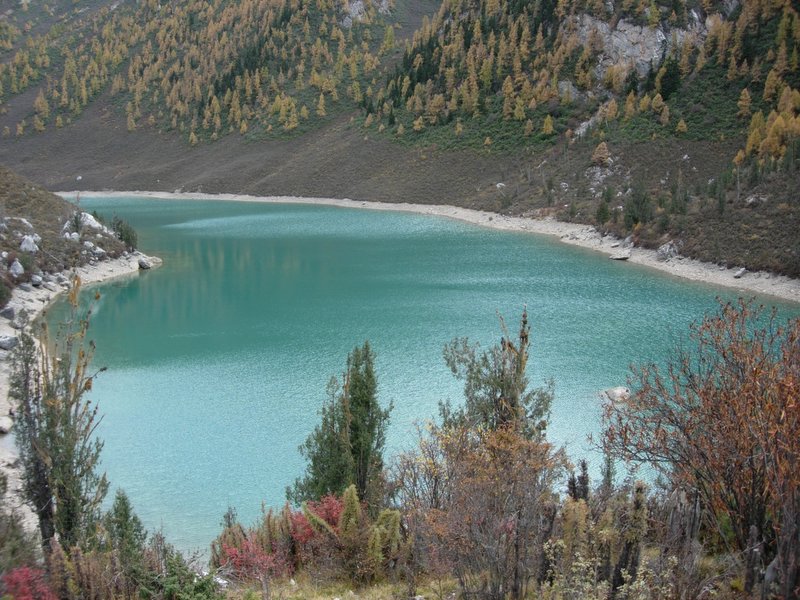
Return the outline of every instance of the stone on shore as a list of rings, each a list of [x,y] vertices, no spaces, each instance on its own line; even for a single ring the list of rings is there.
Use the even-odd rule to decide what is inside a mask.
[[[631,394],[629,388],[623,386],[619,386],[604,390],[600,395],[605,397],[612,402],[623,401],[628,399]]]
[[[748,270],[745,267],[739,268],[733,276],[734,278],[738,279],[745,275],[746,271]]]
[[[672,241],[670,241],[660,246],[657,250],[657,259],[663,262],[676,257],[679,253],[677,245]]]
[[[624,261],[628,260],[631,256],[631,248],[626,248],[619,251],[613,253],[608,257],[612,260]]]
[[[10,432],[13,426],[13,421],[10,417],[6,416],[2,416],[0,419],[0,434],[6,434]]]
[[[138,265],[140,270],[147,270],[151,269],[152,266],[148,259],[144,258],[145,257],[140,257],[138,260]]]
[[[10,336],[4,335],[0,337],[0,349],[8,351],[13,349],[18,343],[18,338],[15,336]]]
[[[13,320],[15,316],[15,311],[14,307],[10,306],[5,306],[0,312],[0,316],[9,320]]]

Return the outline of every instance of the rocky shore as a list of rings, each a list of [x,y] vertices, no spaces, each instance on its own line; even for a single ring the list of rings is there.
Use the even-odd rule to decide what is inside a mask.
[[[8,489],[6,497],[9,507],[14,509],[21,515],[26,526],[32,531],[37,527],[34,513],[21,499],[21,482],[17,451],[13,443],[13,423],[12,405],[8,398],[10,370],[9,355],[19,333],[19,316],[24,310],[30,320],[37,318],[62,293],[70,288],[73,275],[77,274],[83,286],[104,282],[115,278],[136,276],[140,271],[159,266],[162,262],[158,258],[146,256],[138,252],[124,254],[121,258],[97,261],[94,265],[80,266],[76,270],[43,277],[39,285],[24,284],[15,288],[11,299],[0,314],[0,470],[8,477]]]
[[[745,295],[756,294],[773,296],[787,301],[800,302],[800,280],[765,272],[748,272],[740,267],[726,267],[682,257],[677,244],[668,243],[657,250],[634,247],[624,240],[602,235],[592,226],[562,222],[551,218],[543,219],[504,216],[494,213],[444,205],[431,205],[356,201],[345,199],[291,197],[283,196],[265,197],[231,194],[144,192],[104,192],[80,192],[81,197],[127,197],[136,196],[157,199],[225,200],[246,202],[320,204],[350,208],[408,212],[446,217],[500,230],[524,232],[554,236],[566,243],[604,253],[615,259],[650,267],[677,277],[735,289]],[[66,199],[75,199],[77,192],[61,192]]]

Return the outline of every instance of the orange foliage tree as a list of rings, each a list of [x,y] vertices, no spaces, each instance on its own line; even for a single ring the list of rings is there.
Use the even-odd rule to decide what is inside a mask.
[[[800,407],[797,402],[800,376],[800,318],[781,327],[774,312],[766,318],[763,310],[741,300],[736,304],[722,305],[720,312],[691,327],[690,340],[695,343],[694,349],[679,349],[664,370],[652,364],[634,370],[632,378],[633,395],[607,403],[604,416],[605,433],[604,441],[608,449],[627,460],[650,463],[669,475],[674,486],[694,489],[705,506],[709,526],[719,532],[719,538],[744,561],[746,592],[755,587],[759,564],[772,558],[766,584],[777,583],[784,597],[797,597],[800,538],[800,471],[796,470],[800,453]]]

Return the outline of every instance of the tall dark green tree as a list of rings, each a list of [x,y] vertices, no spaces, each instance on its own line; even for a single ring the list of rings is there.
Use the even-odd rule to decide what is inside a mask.
[[[354,465],[353,482],[360,498],[365,499],[371,504],[375,499],[376,485],[382,477],[383,465],[382,456],[389,417],[389,411],[381,408],[377,398],[377,382],[374,370],[374,355],[367,341],[361,348],[356,347],[348,358],[348,366],[343,395],[348,406],[350,415],[350,450]]]
[[[20,342],[13,353],[9,395],[14,402],[18,417],[15,430],[23,470],[25,495],[37,514],[43,547],[47,552],[51,539],[57,536],[61,546],[68,549],[82,541],[88,531],[98,518],[100,506],[108,487],[105,475],[97,472],[102,444],[94,435],[98,422],[97,409],[86,397],[95,376],[90,370],[94,346],[86,338],[89,324],[88,315],[81,315],[78,306],[79,281],[76,277],[70,296],[71,314],[51,339],[45,324],[39,325],[38,340],[27,333],[20,334]]]
[[[308,500],[316,500],[328,494],[341,492],[353,481],[354,463],[350,449],[349,434],[350,415],[343,400],[343,394],[337,379],[333,376],[328,385],[328,397],[320,412],[321,421],[300,447],[300,451],[307,459],[306,475],[297,479],[293,487],[287,489],[287,498],[296,505]]]
[[[377,397],[377,381],[374,369],[374,355],[367,341],[360,347],[356,347],[349,355],[341,387],[334,377],[328,387],[328,399],[321,411],[322,420],[299,449],[308,461],[305,475],[297,480],[292,488],[287,489],[287,499],[298,504],[307,500],[316,500],[327,494],[341,494],[350,484],[355,485],[358,496],[374,507],[380,503],[383,478],[383,451],[391,406],[387,410],[381,407]]]

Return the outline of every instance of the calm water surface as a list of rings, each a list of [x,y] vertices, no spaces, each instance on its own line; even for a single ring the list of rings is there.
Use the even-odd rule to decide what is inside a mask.
[[[435,417],[440,399],[460,400],[461,387],[444,365],[440,349],[453,337],[466,336],[487,346],[500,339],[499,312],[515,332],[523,304],[527,304],[532,325],[532,357],[528,371],[534,385],[552,377],[557,392],[548,436],[576,459],[590,452],[586,435],[598,431],[599,389],[624,384],[630,363],[661,359],[685,332],[689,323],[716,306],[715,296],[732,299],[735,293],[676,279],[537,236],[497,232],[449,220],[417,215],[297,205],[271,205],[209,201],[127,199],[82,199],[83,209],[122,216],[138,230],[141,249],[164,258],[164,267],[127,280],[104,285],[90,333],[97,344],[96,365],[109,367],[98,379],[93,394],[104,416],[99,432],[105,442],[102,461],[113,486],[125,488],[148,529],[161,527],[180,549],[204,549],[218,532],[221,517],[229,505],[236,506],[244,523],[256,520],[263,505],[282,505],[285,489],[304,469],[297,447],[315,426],[329,377],[341,373],[349,350],[368,339],[376,350],[380,401],[394,403],[388,445],[392,454],[414,444],[414,423]],[[796,306],[782,305],[783,315],[800,313]]]

